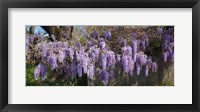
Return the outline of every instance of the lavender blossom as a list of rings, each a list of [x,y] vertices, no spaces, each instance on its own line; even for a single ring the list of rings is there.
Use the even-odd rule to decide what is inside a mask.
[[[170,60],[171,59],[174,57],[174,53],[172,49],[170,48],[168,49],[167,49],[169,56]]]
[[[103,33],[103,37],[106,39],[111,39],[111,32],[109,31],[104,31]]]
[[[30,38],[30,42],[32,45],[36,37],[33,35],[29,35],[28,39],[29,38]]]
[[[92,38],[98,38],[99,36],[99,34],[97,30],[96,31],[95,29],[91,35]]]
[[[136,72],[138,76],[140,75],[141,67],[141,65],[137,64],[136,65]]]
[[[88,41],[88,47],[92,47],[93,45],[92,41]]]
[[[94,52],[93,51],[90,55],[92,61],[95,62],[96,56]]]
[[[61,50],[59,50],[58,59],[59,63],[60,63],[64,64],[65,62],[66,56],[65,52],[64,52]]]
[[[94,50],[95,54],[98,55],[100,54],[100,50],[101,49],[97,48],[95,49]]]
[[[157,31],[158,34],[161,35],[163,31],[163,28],[158,28]]]
[[[164,62],[167,62],[168,52],[164,52],[163,54],[163,58]]]
[[[79,50],[81,48],[81,44],[78,42],[76,42],[75,45]]]
[[[108,80],[109,74],[107,71],[103,71],[103,81],[104,85],[107,85],[108,84]]]
[[[140,61],[142,65],[145,65],[147,60],[147,55],[142,54],[141,56],[140,54]]]
[[[34,71],[34,76],[35,80],[39,79],[41,71],[40,70],[40,66],[37,66]]]
[[[108,37],[106,38],[111,39],[112,37],[111,32],[109,30],[107,33]]]
[[[141,52],[138,53],[136,58],[138,59],[136,61],[142,65],[145,65],[147,60],[147,55],[143,54],[145,53],[141,51]]]
[[[116,56],[117,62],[121,61],[121,57],[118,53]]]
[[[111,79],[114,79],[114,71],[112,70],[110,70],[109,75]]]
[[[146,66],[147,64],[148,68],[151,68],[152,64],[152,61],[150,57],[149,56],[146,62]]]
[[[137,40],[137,51],[140,51],[140,48],[141,40]]]
[[[73,62],[74,56],[74,50],[71,48],[67,49],[70,50],[68,52],[70,57],[70,61]]]
[[[131,45],[134,55],[137,51],[137,49],[138,43],[137,45],[137,40],[132,40],[132,45]]]
[[[115,55],[113,51],[108,51],[107,54],[107,65],[110,67],[114,68],[116,62],[115,59]]]
[[[145,65],[145,76],[148,76],[149,70],[149,66],[147,65]]]
[[[104,70],[100,69],[97,71],[98,79],[101,80],[103,79],[103,71]]]
[[[26,55],[28,53],[29,47],[29,40],[30,39],[26,38]]]
[[[154,61],[152,64],[152,72],[157,72],[157,70],[158,68],[156,63]]]
[[[95,62],[97,63],[99,59],[100,51],[99,47],[98,49],[97,47],[94,51],[95,55]]]
[[[129,46],[127,46],[127,55],[131,57],[132,57],[132,48]]]
[[[100,49],[104,49],[106,45],[105,42],[100,42],[99,47],[100,45]]]
[[[134,62],[131,57],[128,57],[128,67],[129,71],[128,69],[130,76],[133,76],[134,64]]]
[[[83,61],[83,65],[82,63],[84,73],[88,73],[87,72],[88,67],[87,69],[88,66],[88,60],[89,62],[88,57],[89,56],[85,55]]]
[[[57,62],[57,58],[55,54],[51,54],[49,59],[49,63],[51,67],[51,70],[53,70],[57,68],[58,66]]]
[[[146,46],[145,39],[144,36],[141,40],[141,42],[143,50],[145,50]]]
[[[127,52],[127,47],[122,47],[122,55],[125,55]]]
[[[106,70],[107,62],[107,55],[103,53],[101,55],[101,65],[103,70]]]
[[[92,80],[94,79],[94,73],[95,75],[94,71],[95,73],[95,67],[93,63],[90,63],[89,67],[88,76],[89,74],[89,79],[93,79]]]
[[[74,78],[77,73],[77,65],[75,63],[75,62],[71,64],[71,77]]]
[[[162,47],[163,51],[167,49],[168,47],[168,45],[165,41],[163,44],[162,42]]]
[[[46,76],[46,71],[47,73],[46,67],[41,63],[35,68],[34,72],[34,76],[35,80],[39,79],[40,76],[42,79],[43,80],[45,80]]]
[[[123,72],[126,73],[128,73],[128,57],[127,56],[123,56],[122,59]]]
[[[82,63],[80,63],[82,62],[78,63],[77,67],[78,77],[82,77]]]

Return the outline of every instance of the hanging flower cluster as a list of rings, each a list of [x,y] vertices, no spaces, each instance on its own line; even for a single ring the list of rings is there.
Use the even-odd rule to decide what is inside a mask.
[[[85,28],[78,27],[82,36],[86,37],[86,43],[88,44],[77,42],[70,42],[73,40],[64,41],[60,41],[48,42],[46,41],[36,45],[41,62],[35,67],[34,74],[35,80],[41,79],[45,81],[46,75],[48,70],[54,71],[55,73],[59,73],[71,79],[75,78],[76,75],[80,78],[85,74],[90,80],[103,82],[104,85],[108,85],[109,80],[115,80],[116,76],[120,75],[125,76],[129,75],[131,77],[135,75],[138,76],[144,72],[145,76],[148,76],[151,72],[153,73],[158,71],[158,65],[155,59],[153,61],[151,56],[145,54],[145,51],[150,44],[150,40],[148,35],[144,34],[142,37],[138,37],[138,34],[135,32],[131,33],[131,41],[127,42],[127,39],[122,37],[123,36],[118,37],[117,44],[122,45],[120,53],[115,53],[115,51],[111,50],[108,41],[113,40],[112,31],[104,31],[100,32],[94,29],[89,36]],[[172,30],[168,30],[164,32],[163,29],[158,28],[158,34],[163,36],[162,46],[163,60],[165,62],[169,61],[173,61],[174,56]],[[29,43],[33,43],[34,39],[34,35],[27,35],[26,42],[26,52],[28,52],[28,48]],[[68,36],[65,32],[60,33],[68,38],[69,34]]]

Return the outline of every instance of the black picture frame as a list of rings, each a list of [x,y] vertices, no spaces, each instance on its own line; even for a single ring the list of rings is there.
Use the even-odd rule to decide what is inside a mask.
[[[31,111],[29,112],[35,111],[39,112],[52,111],[57,111],[61,112],[68,111],[76,112],[91,111],[108,111],[112,112],[116,111],[145,112],[149,111],[178,112],[200,112],[200,83],[199,66],[200,62],[199,58],[200,54],[199,49],[200,51],[200,4],[199,0],[0,0],[0,60],[0,110],[3,112],[24,112]],[[9,68],[8,59],[8,29],[9,31],[8,24],[8,8],[192,8],[192,104],[147,104],[149,105],[143,104],[138,104],[134,105],[130,104],[117,104],[119,105],[111,104],[108,105],[104,104],[66,104],[68,105],[60,104],[54,104],[50,105],[46,104],[8,104],[8,66]]]

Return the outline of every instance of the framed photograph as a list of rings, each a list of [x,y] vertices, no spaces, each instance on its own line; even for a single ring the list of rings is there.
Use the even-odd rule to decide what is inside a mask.
[[[196,112],[200,112],[200,93],[199,84],[200,78],[198,68],[200,63],[199,58],[200,16],[200,0],[122,0],[109,1],[102,0],[36,0],[1,0],[0,5],[0,15],[1,19],[0,34],[0,91],[0,109],[2,112],[41,111],[75,111],[79,112],[88,111],[127,111],[140,112],[155,111],[176,112],[174,111]]]

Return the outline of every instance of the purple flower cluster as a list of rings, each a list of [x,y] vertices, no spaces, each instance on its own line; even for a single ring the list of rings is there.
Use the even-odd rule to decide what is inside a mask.
[[[130,46],[126,46],[122,48],[122,61],[123,73],[129,73],[132,77],[133,73],[134,65],[134,60],[132,58],[132,48]]]
[[[44,43],[40,46],[39,44],[38,48],[39,47],[41,52],[40,52],[43,63],[49,64],[51,68],[51,70],[57,69],[64,66],[65,64],[66,66],[66,61],[67,53],[72,61],[73,57],[74,56],[70,54],[73,54],[73,52],[70,48],[69,49],[66,43],[62,42],[50,42],[48,43]]]
[[[164,36],[162,45],[163,57],[164,62],[167,62],[168,60],[173,62],[174,58],[174,49],[173,51],[174,47],[174,43],[173,40],[174,42],[172,35],[172,33],[173,29],[169,29],[164,32]]]
[[[105,50],[101,50],[99,58],[100,59],[100,63],[99,61],[101,67],[102,67],[103,70],[106,70],[108,68],[114,68],[115,66],[116,60],[115,59],[115,55],[113,51],[108,50],[104,49]]]
[[[112,37],[111,32],[109,31],[103,31],[103,38],[108,39],[106,40],[110,40]]]
[[[82,77],[82,74],[88,74],[88,79],[95,80],[94,76],[95,78],[96,71],[99,78],[98,79],[103,81],[106,86],[107,86],[109,77],[113,80],[115,66],[116,62],[121,62],[122,66],[123,73],[128,74],[131,76],[135,75],[134,74],[134,68],[136,64],[136,74],[139,75],[142,69],[143,64],[145,67],[145,75],[147,76],[149,72],[149,68],[151,67],[152,61],[149,61],[144,53],[144,52],[138,50],[138,43],[136,42],[140,41],[135,39],[132,42],[132,46],[128,46],[126,42],[126,40],[124,40],[124,47],[122,47],[122,54],[117,54],[117,55],[112,51],[106,48],[106,42],[102,39],[100,39],[99,47],[98,48],[95,44],[91,46],[87,52],[79,43],[75,43],[75,46],[69,46],[68,43],[64,42],[52,42],[40,44],[42,45],[40,48],[42,61],[52,69],[50,70],[58,70],[56,71],[63,70],[60,68],[67,68],[64,70],[66,74],[72,78],[73,78],[77,73],[78,77]],[[154,62],[152,66],[153,72],[156,72],[157,68],[157,66],[155,62]],[[37,75],[38,67],[36,67],[35,73],[37,77]],[[98,73],[96,69],[99,67],[101,69]]]
[[[151,66],[153,63],[149,57],[143,52],[148,45],[149,47],[149,39],[148,35],[145,35],[139,39],[136,39],[137,35],[138,34],[133,32],[132,34],[132,38],[131,47],[126,45],[128,44],[124,38],[124,47],[122,47],[122,63],[123,73],[129,73],[131,77],[132,75],[133,77],[133,72],[135,66],[136,68],[136,74],[139,75],[140,75],[141,71],[143,66],[145,66],[145,75],[148,76],[149,72],[149,68],[150,70]],[[157,67],[154,67],[152,70],[152,72],[156,71],[157,69]],[[156,64],[154,61],[154,65]],[[142,47],[142,49],[139,48]]]
[[[28,53],[30,45],[33,45],[34,41],[36,36],[31,34],[27,34],[26,37],[26,47],[25,45],[26,52],[26,56],[29,57],[28,55],[29,51]]]
[[[91,35],[92,38],[98,38],[99,36],[99,32],[96,30],[95,29]]]
[[[34,76],[35,80],[39,79],[40,78],[43,80],[45,80],[46,76],[47,69],[46,68],[41,62],[35,69],[34,72]]]
[[[156,63],[154,61],[152,64],[152,72],[157,72],[158,67]]]
[[[107,51],[107,61],[106,59],[108,67],[114,68],[115,66],[116,60],[115,59],[115,55],[113,51]]]
[[[106,85],[108,84],[109,76],[114,75],[112,74],[108,74],[110,73],[105,70],[100,69],[99,71],[98,69],[97,75],[98,73],[98,78],[101,82],[102,80],[105,86]],[[112,72],[111,71],[111,73],[112,73]]]
[[[95,71],[95,65],[92,63],[90,63],[89,66],[89,71],[88,76],[89,74],[89,79],[93,79],[92,80],[94,79]]]
[[[116,42],[121,46],[121,50],[118,54],[111,50],[109,40],[111,40],[113,35],[112,36],[111,31],[107,31],[99,32],[97,30],[93,30],[90,36],[91,38],[85,38],[87,39],[85,43],[77,42],[78,40],[75,41],[71,40],[65,42],[59,41],[49,42],[43,41],[35,47],[39,48],[38,53],[41,59],[41,63],[35,68],[34,73],[35,80],[40,78],[45,79],[46,75],[47,68],[58,73],[62,73],[68,77],[73,78],[77,75],[79,78],[86,74],[89,79],[94,80],[102,81],[104,85],[109,85],[110,80],[115,80],[115,76],[121,75],[122,74],[128,76],[141,75],[142,72],[147,76],[152,72],[157,72],[158,69],[157,60],[153,58],[153,60],[144,50],[148,50],[150,41],[148,35],[146,34],[140,37],[135,32],[131,33],[132,39],[125,39],[120,36]],[[163,58],[164,62],[166,62],[173,59],[174,55],[173,46],[174,48],[173,40],[171,35],[172,31],[170,30],[165,32],[164,31],[164,36],[162,46],[163,54]],[[32,39],[33,35],[27,35],[26,42],[26,51],[28,51],[28,44],[34,42],[34,38]],[[83,37],[88,34],[83,27],[78,27],[78,28]],[[158,29],[158,34],[162,35],[163,31],[162,29]]]

